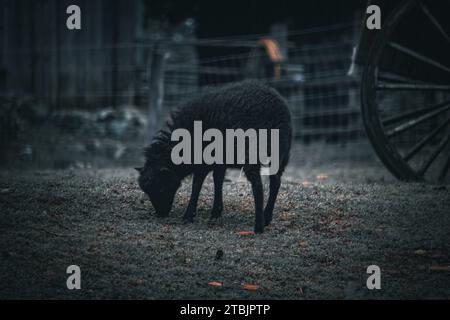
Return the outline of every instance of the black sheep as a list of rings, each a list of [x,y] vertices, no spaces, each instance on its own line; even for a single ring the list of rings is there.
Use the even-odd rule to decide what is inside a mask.
[[[185,103],[176,111],[172,113],[166,129],[160,131],[145,152],[146,160],[144,167],[137,169],[140,174],[138,181],[141,188],[149,197],[158,215],[165,216],[170,212],[175,194],[184,178],[193,173],[192,192],[189,203],[184,215],[185,221],[192,222],[196,212],[198,198],[204,180],[209,172],[213,171],[215,192],[211,218],[218,218],[223,211],[222,190],[226,168],[230,167],[243,169],[247,178],[251,182],[255,204],[255,232],[259,233],[263,232],[265,226],[269,225],[272,219],[272,213],[280,185],[281,176],[289,159],[292,132],[290,112],[284,99],[273,89],[259,82],[253,81],[245,81],[224,86],[218,89],[212,89],[201,95]],[[194,121],[202,121],[203,129],[214,128],[219,130],[225,135],[225,129],[279,129],[279,169],[277,173],[270,176],[270,191],[268,201],[263,212],[263,187],[260,173],[261,163],[251,164],[247,161],[243,165],[215,164],[211,165],[201,164],[182,164],[176,165],[172,162],[171,151],[176,143],[170,139],[174,129],[183,128],[193,133]],[[246,159],[248,158],[248,142],[246,148]]]

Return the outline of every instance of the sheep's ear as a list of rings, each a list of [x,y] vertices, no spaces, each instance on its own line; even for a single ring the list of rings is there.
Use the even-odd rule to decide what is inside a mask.
[[[143,169],[143,167],[135,167],[135,169],[138,173],[142,173]]]

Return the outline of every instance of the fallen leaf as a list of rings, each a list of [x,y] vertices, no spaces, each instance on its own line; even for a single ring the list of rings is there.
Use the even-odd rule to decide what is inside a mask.
[[[255,291],[259,289],[259,286],[254,284],[245,284],[241,287],[243,287],[243,289],[253,291]]]
[[[308,241],[304,240],[305,241],[300,241],[299,244],[301,248],[305,248],[309,245]]]
[[[450,271],[450,265],[433,265],[435,266],[431,266],[430,269],[432,271]]]
[[[215,281],[211,281],[213,282],[209,282],[208,285],[215,287],[221,287],[223,286],[223,282]]]
[[[426,254],[426,251],[422,249],[417,249],[419,250],[415,250],[414,253],[414,254],[418,255],[422,255]]]
[[[242,236],[251,236],[256,234],[252,231],[239,231],[238,234]]]

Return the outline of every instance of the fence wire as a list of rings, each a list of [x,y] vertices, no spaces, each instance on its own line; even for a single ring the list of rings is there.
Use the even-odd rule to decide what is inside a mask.
[[[3,164],[61,168],[74,167],[98,167],[116,165],[133,165],[142,162],[142,149],[148,142],[148,115],[152,110],[152,78],[155,72],[151,67],[155,52],[164,55],[164,65],[160,81],[164,83],[162,96],[164,116],[186,99],[201,93],[204,88],[247,79],[258,79],[277,89],[287,101],[291,110],[294,128],[293,167],[302,166],[321,171],[319,167],[339,169],[339,175],[358,164],[373,166],[379,169],[379,165],[367,140],[361,119],[358,81],[347,75],[356,38],[354,23],[312,29],[286,32],[286,46],[281,48],[285,56],[281,63],[273,63],[266,49],[257,42],[262,38],[278,38],[276,34],[248,35],[210,39],[190,39],[180,42],[169,40],[153,42],[144,39],[133,42],[91,46],[34,48],[7,51],[6,55],[20,57],[22,64],[16,74],[7,76],[0,92],[2,119],[1,145],[3,150],[1,160]],[[157,123],[164,123],[162,117]]]

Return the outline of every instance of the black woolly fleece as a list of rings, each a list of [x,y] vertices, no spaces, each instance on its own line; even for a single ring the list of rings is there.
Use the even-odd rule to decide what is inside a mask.
[[[282,174],[288,162],[292,135],[291,117],[289,109],[285,101],[276,90],[260,82],[251,80],[234,83],[218,88],[209,89],[204,93],[183,103],[176,111],[172,112],[166,128],[159,132],[145,152],[146,158],[146,166],[156,164],[170,167],[178,172],[181,178],[195,171],[198,165],[173,165],[170,156],[173,146],[177,143],[170,140],[171,134],[175,129],[182,128],[189,130],[193,138],[194,121],[202,121],[203,132],[210,128],[219,129],[225,138],[225,129],[241,129],[246,130],[251,128],[256,129],[279,129],[279,144],[280,166],[278,176]],[[235,165],[229,167],[240,167]]]

